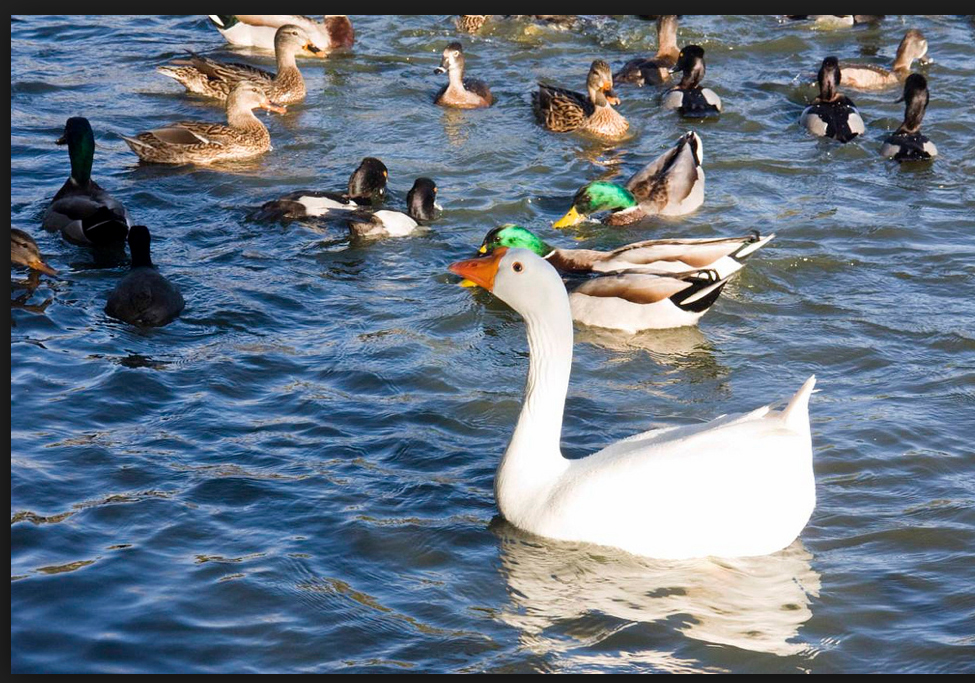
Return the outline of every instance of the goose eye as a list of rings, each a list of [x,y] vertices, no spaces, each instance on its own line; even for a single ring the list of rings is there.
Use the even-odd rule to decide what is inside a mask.
[[[512,265],[512,269],[516,272],[520,273],[523,269],[523,266],[521,262],[516,262]]]

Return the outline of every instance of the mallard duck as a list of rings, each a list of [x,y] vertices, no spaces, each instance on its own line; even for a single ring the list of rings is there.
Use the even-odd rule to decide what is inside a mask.
[[[349,178],[347,193],[308,191],[299,191],[293,192],[277,200],[270,201],[261,206],[254,217],[259,220],[299,219],[313,217],[322,217],[338,211],[352,211],[364,206],[379,205],[385,197],[388,177],[388,170],[381,160],[371,157],[365,157]]]
[[[929,94],[925,77],[919,74],[911,74],[906,80],[902,97],[896,102],[905,102],[905,110],[904,121],[896,131],[886,138],[881,149],[881,155],[899,161],[923,160],[935,157],[938,153],[936,147],[920,130],[922,120],[929,101]]]
[[[195,121],[178,122],[165,127],[140,133],[133,138],[122,136],[133,151],[144,161],[156,163],[179,164],[189,163],[208,164],[223,161],[244,159],[265,153],[271,149],[270,136],[264,124],[251,112],[258,107],[283,114],[286,109],[272,104],[260,87],[249,81],[244,81],[234,87],[226,101],[227,125]]]
[[[490,106],[494,100],[489,88],[482,80],[464,78],[465,59],[462,46],[459,42],[453,42],[444,49],[440,66],[435,69],[435,73],[448,73],[449,83],[440,90],[435,98],[435,103],[441,106],[466,109],[480,108]]]
[[[817,136],[833,138],[842,143],[846,143],[864,132],[865,128],[863,121],[854,103],[847,97],[839,92],[838,88],[841,81],[841,73],[837,58],[831,56],[824,59],[817,76],[820,94],[802,113],[800,123],[810,132]]]
[[[501,15],[507,18],[511,18],[528,17],[539,21],[551,26],[562,28],[567,28],[575,24],[579,18],[575,15]],[[458,30],[468,33],[475,33],[480,30],[489,19],[491,19],[492,15],[459,15],[455,22]]]
[[[354,42],[354,30],[348,17],[344,15],[325,15],[321,24],[303,15],[207,15],[212,22],[229,43],[235,45],[273,50],[276,30],[285,25],[294,25],[303,29],[309,37],[311,41],[320,51],[314,56],[325,57],[332,50],[343,48],[351,48]]]
[[[436,203],[437,187],[434,181],[428,178],[422,177],[416,179],[407,196],[407,213],[387,210],[369,211],[361,209],[349,213],[346,219],[351,234],[357,238],[396,237],[407,236],[415,232],[421,222],[429,222],[435,220],[442,208]]]
[[[658,49],[656,55],[652,58],[636,58],[627,62],[614,77],[614,83],[629,83],[642,87],[647,84],[658,85],[667,82],[670,78],[670,69],[675,66],[678,59],[679,51],[677,44],[677,33],[678,19],[677,15],[660,15],[657,19],[657,35]]]
[[[905,34],[897,49],[896,56],[890,71],[878,66],[870,65],[843,64],[840,85],[861,90],[872,90],[895,86],[909,75],[912,64],[916,60],[923,60],[928,50],[928,43],[920,30],[910,29]]]
[[[603,221],[606,225],[626,225],[654,215],[671,216],[683,215],[695,210],[703,203],[704,193],[703,148],[699,136],[692,131],[682,136],[676,145],[629,179],[624,186],[602,181],[593,182],[581,188],[574,197],[571,209],[553,225],[556,229],[574,225],[601,211],[612,211]]]
[[[176,318],[184,308],[185,302],[178,288],[161,275],[152,263],[150,256],[150,234],[146,226],[132,226],[128,238],[131,255],[131,269],[118,284],[109,296],[104,312],[111,317],[136,325],[147,326],[162,326]]]
[[[249,65],[238,63],[224,63],[191,53],[190,60],[178,60],[169,65],[158,67],[157,71],[178,81],[190,92],[225,101],[233,87],[243,81],[251,81],[261,86],[268,97],[274,104],[285,105],[304,101],[306,94],[305,83],[295,61],[295,55],[303,50],[313,54],[319,52],[303,29],[293,25],[286,25],[279,28],[275,36],[276,74]]]
[[[736,238],[660,239],[635,242],[611,251],[601,251],[589,249],[565,249],[552,247],[528,229],[514,224],[508,224],[493,229],[487,233],[479,249],[480,254],[490,253],[501,247],[529,249],[549,262],[561,273],[574,274],[611,273],[632,270],[659,273],[706,269],[715,271],[720,279],[726,278],[738,271],[746,258],[764,246],[774,238],[774,234],[763,236],[757,233]]]
[[[57,271],[43,261],[37,244],[29,234],[21,230],[11,227],[11,264],[22,265],[51,276],[56,275]]]
[[[63,136],[55,142],[59,145],[67,144],[71,163],[71,175],[54,197],[43,218],[43,227],[51,231],[60,230],[65,239],[78,245],[97,246],[124,243],[129,227],[129,217],[123,205],[112,197],[91,178],[95,141],[89,121],[83,117],[72,117],[67,120]]]
[[[495,477],[495,495],[500,514],[516,527],[539,536],[565,541],[612,546],[637,555],[670,559],[712,556],[748,556],[772,553],[790,545],[804,528],[816,504],[808,403],[816,379],[811,376],[780,412],[766,406],[745,414],[722,416],[708,423],[656,429],[621,440],[585,458],[565,459],[560,446],[564,409],[572,362],[573,340],[572,313],[562,280],[552,265],[528,250],[501,248],[488,257],[453,263],[448,270],[486,288],[526,319],[529,350],[529,371],[521,414]]]
[[[559,132],[578,130],[609,138],[621,138],[626,132],[630,124],[610,105],[619,104],[619,99],[613,90],[613,81],[609,65],[604,60],[596,60],[592,63],[587,79],[587,95],[542,84],[532,95],[533,108],[539,123],[549,130]]]
[[[676,65],[670,71],[682,71],[683,75],[679,84],[663,94],[661,101],[662,106],[667,109],[677,109],[681,116],[688,118],[705,118],[718,116],[722,110],[721,98],[708,88],[701,87],[700,83],[705,74],[704,50],[698,45],[689,45],[680,51]]]

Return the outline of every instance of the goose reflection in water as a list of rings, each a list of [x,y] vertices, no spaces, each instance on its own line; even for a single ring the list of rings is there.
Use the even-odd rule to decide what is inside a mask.
[[[619,621],[660,625],[702,642],[781,656],[813,655],[813,646],[798,640],[799,630],[812,615],[811,600],[819,596],[820,576],[811,566],[812,557],[799,540],[773,555],[745,558],[714,558],[678,561],[666,561],[638,557],[603,547],[562,543],[530,536],[497,517],[490,526],[500,540],[502,571],[507,582],[510,601],[498,615],[503,622],[520,630],[523,645],[535,653],[560,653],[595,665],[593,647],[630,625]],[[626,657],[627,665],[642,663],[670,671],[696,670],[696,663],[668,651],[634,652],[631,646]]]

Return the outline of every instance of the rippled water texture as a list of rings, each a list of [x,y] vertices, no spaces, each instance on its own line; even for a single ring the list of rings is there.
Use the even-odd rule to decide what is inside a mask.
[[[879,25],[824,32],[770,18],[683,17],[678,41],[705,46],[709,83],[726,104],[720,120],[699,125],[707,177],[706,203],[693,215],[622,230],[592,225],[557,235],[550,227],[580,185],[597,178],[624,178],[672,144],[690,126],[657,106],[654,89],[618,88],[635,135],[616,145],[542,131],[533,123],[527,96],[538,78],[580,90],[592,58],[621,62],[657,48],[652,24],[632,17],[599,18],[571,31],[508,20],[464,41],[470,75],[490,82],[498,102],[490,110],[451,112],[433,106],[440,50],[458,35],[449,17],[352,17],[358,35],[353,53],[301,64],[310,96],[286,116],[267,118],[275,150],[256,161],[220,169],[140,166],[119,136],[185,118],[221,120],[220,111],[153,70],[186,49],[272,66],[269,56],[231,51],[204,18],[35,18],[11,21],[11,223],[32,233],[60,277],[12,294],[11,369],[11,666],[13,671],[812,671],[975,671],[975,455],[975,237],[975,50],[970,19],[888,17]],[[690,424],[786,398],[813,372],[821,390],[811,401],[818,507],[798,543],[773,557],[668,563],[526,537],[495,517],[492,478],[518,412],[527,364],[523,323],[490,295],[456,287],[445,266],[472,253],[487,229],[510,220],[534,227],[553,242],[607,248],[648,237],[737,235],[755,229],[778,237],[750,261],[698,328],[624,337],[579,329],[564,434],[564,451],[573,458],[653,425]],[[87,115],[97,134],[94,176],[153,231],[153,260],[182,290],[188,303],[181,319],[162,329],[139,330],[105,317],[103,303],[127,263],[95,256],[40,230],[42,210],[68,174],[67,151],[52,144],[70,115]],[[866,137],[845,146],[809,138],[795,123],[825,55],[887,65],[909,27],[921,28],[930,42],[928,133],[942,153],[935,163],[901,167],[877,156],[882,138],[900,122],[899,91],[853,95],[867,123]],[[294,188],[342,189],[352,168],[364,155],[380,156],[390,169],[391,206],[398,208],[416,175],[437,179],[445,216],[416,238],[350,244],[340,226],[263,224],[247,219],[251,208]]]

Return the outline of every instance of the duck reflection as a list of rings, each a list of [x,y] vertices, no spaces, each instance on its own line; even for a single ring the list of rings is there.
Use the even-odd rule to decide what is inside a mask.
[[[510,602],[498,613],[502,621],[521,630],[523,643],[534,651],[563,651],[598,643],[621,629],[618,623],[609,624],[607,619],[661,625],[703,642],[782,656],[809,652],[809,645],[796,640],[803,624],[813,615],[809,604],[820,592],[820,576],[811,566],[812,556],[798,540],[777,554],[757,557],[667,561],[642,558],[604,547],[556,542],[528,535],[497,517],[490,527],[500,539],[502,571],[507,581]],[[684,670],[688,665],[662,652],[647,652],[642,659],[659,666],[673,663],[675,670]]]

